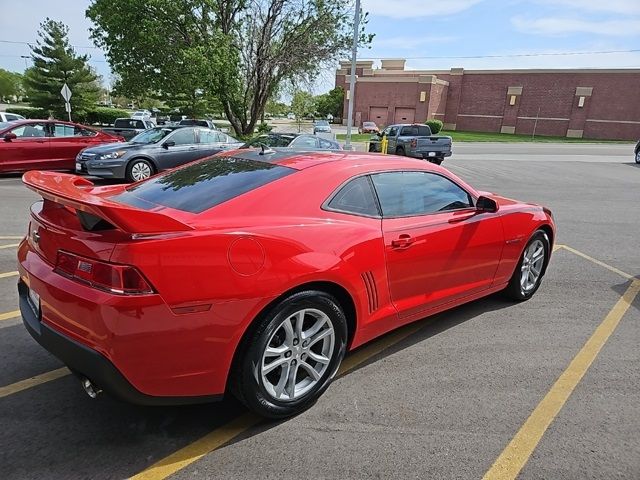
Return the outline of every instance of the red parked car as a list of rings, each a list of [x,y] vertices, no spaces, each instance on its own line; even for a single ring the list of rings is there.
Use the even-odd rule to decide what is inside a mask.
[[[186,165],[135,184],[97,187],[84,177],[48,172],[27,172],[22,181],[45,199],[31,208],[29,232],[18,249],[20,310],[30,335],[81,377],[86,390],[92,397],[101,389],[128,401],[144,404],[170,404],[212,400],[230,391],[255,412],[274,418],[292,415],[308,407],[329,385],[346,352],[400,326],[501,290],[520,302],[537,291],[550,259],[555,233],[554,221],[549,209],[478,191],[443,168],[420,160],[364,153],[326,152],[262,152],[258,150],[235,150]]]
[[[75,170],[75,157],[84,148],[102,144],[123,141],[121,137],[110,135],[78,124],[56,120],[20,120],[9,122],[0,122],[0,173],[19,172],[35,169],[45,170]]]

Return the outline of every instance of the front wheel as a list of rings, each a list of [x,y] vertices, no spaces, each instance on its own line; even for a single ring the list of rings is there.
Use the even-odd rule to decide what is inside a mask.
[[[146,160],[142,159],[133,159],[128,165],[126,171],[126,177],[127,181],[131,182],[135,182],[143,180],[148,178],[154,173],[154,169],[150,162]]]
[[[347,335],[346,319],[340,306],[332,296],[320,291],[304,291],[290,296],[279,303],[264,316],[252,334],[244,342],[233,380],[232,391],[251,410],[265,417],[277,419],[297,414],[310,407],[317,398],[327,389],[345,354]]]
[[[550,255],[550,243],[547,234],[542,230],[537,230],[530,239],[525,248],[521,256],[517,266],[504,292],[507,297],[517,301],[525,301],[532,297],[539,287],[541,283]]]
[[[640,149],[636,152],[635,157],[635,162],[638,164],[640,164]]]

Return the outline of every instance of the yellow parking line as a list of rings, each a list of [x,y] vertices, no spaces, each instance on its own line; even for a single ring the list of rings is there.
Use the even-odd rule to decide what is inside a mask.
[[[2,398],[25,390],[62,377],[69,375],[71,372],[65,367],[57,369],[17,382],[0,388],[0,398]]]
[[[17,247],[20,245],[18,244],[8,244],[6,245],[0,245],[0,249],[5,249]]]
[[[158,480],[166,478],[200,459],[207,454],[221,447],[242,433],[248,430],[260,422],[261,418],[251,413],[246,413],[181,449],[159,461],[130,479],[135,480]],[[418,323],[409,325],[351,354],[344,360],[338,373],[339,377],[345,373],[418,331],[425,325],[422,321]]]
[[[555,244],[553,247],[553,252],[555,252],[565,247],[563,246],[565,245],[559,244]]]
[[[20,236],[0,236],[0,240],[22,240],[24,237],[24,235]]]
[[[12,271],[10,272],[0,273],[0,279],[10,277],[19,275],[17,271]]]
[[[563,245],[562,248],[591,262],[607,269],[627,279],[634,279],[635,277],[612,266],[606,263],[594,258],[575,249],[566,245]]]
[[[562,408],[569,397],[605,344],[640,291],[640,281],[634,280],[625,292],[571,362],[501,454],[484,476],[483,480],[508,479],[515,479],[530,457],[547,429]]]
[[[20,311],[18,310],[13,310],[15,311],[10,311],[5,313],[1,313],[0,316],[0,321],[7,320],[19,317],[20,315]]]

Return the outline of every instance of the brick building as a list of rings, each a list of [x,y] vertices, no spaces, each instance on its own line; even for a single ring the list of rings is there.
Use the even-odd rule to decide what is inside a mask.
[[[405,59],[388,59],[382,61],[381,68],[373,69],[373,61],[357,61],[354,114],[355,126],[370,120],[380,125],[419,122],[434,118],[442,120],[446,129],[451,130],[532,134],[535,125],[535,134],[602,139],[621,139],[638,140],[640,136],[640,69],[587,69],[465,70],[461,68],[433,71],[405,70]],[[336,73],[336,85],[349,90],[350,62],[342,62]],[[348,99],[346,94],[342,118],[347,118]]]

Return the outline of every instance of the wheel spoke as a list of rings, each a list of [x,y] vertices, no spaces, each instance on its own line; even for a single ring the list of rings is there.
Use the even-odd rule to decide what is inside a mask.
[[[274,389],[275,396],[278,400],[283,394],[288,381],[291,368],[290,363],[284,364],[282,369],[280,378],[278,382]]]
[[[308,349],[319,341],[325,338],[333,333],[333,329],[332,328],[328,328],[318,333],[313,337],[310,340],[308,344]]]
[[[289,347],[285,344],[280,345],[282,346],[277,347],[273,347],[269,346],[266,348],[264,356],[266,357],[281,356],[289,350]]]
[[[325,357],[327,356],[320,355],[312,351],[308,351],[307,356],[311,359],[319,363],[324,364],[328,364],[329,362],[329,358]]]
[[[286,337],[284,342],[283,343],[287,345],[291,345],[293,344],[293,340],[295,336],[293,328],[291,321],[291,317],[283,322],[282,327],[284,329]]]
[[[281,366],[289,361],[289,359],[284,357],[281,357],[266,365],[264,365],[263,370],[262,369],[264,375],[266,375],[275,369]]]
[[[314,335],[321,330],[323,326],[327,323],[327,319],[324,317],[320,317],[322,318],[317,318],[313,325],[308,329],[302,333],[302,338],[305,339],[313,338]]]
[[[305,362],[300,362],[300,367],[302,368],[312,377],[314,381],[316,381],[320,379],[320,374],[310,365]]]
[[[300,341],[302,337],[302,330],[306,311],[305,310],[301,310],[291,317],[292,323],[295,321],[294,327],[295,329],[295,338],[298,338]]]
[[[289,374],[286,383],[285,390],[289,398],[292,399],[294,398],[295,394],[296,379],[299,366],[299,364],[291,365],[289,369]]]

